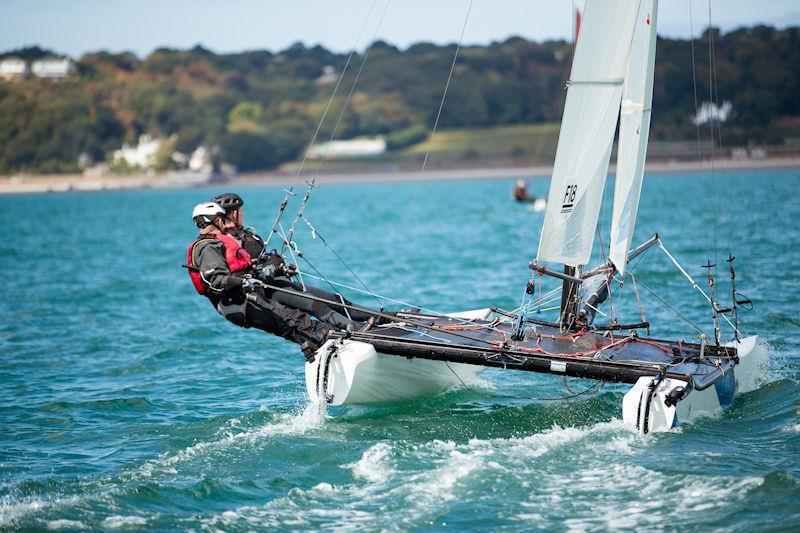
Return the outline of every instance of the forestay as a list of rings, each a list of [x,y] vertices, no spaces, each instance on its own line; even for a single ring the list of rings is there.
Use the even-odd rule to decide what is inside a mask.
[[[640,10],[636,19],[621,103],[620,127],[610,245],[610,259],[620,274],[624,274],[638,208],[650,127],[656,42],[657,0],[642,0]]]
[[[616,125],[619,114],[624,79],[634,26],[641,0],[617,0],[613,1],[587,3],[571,73],[544,223],[538,253],[538,260],[583,266],[589,262]]]

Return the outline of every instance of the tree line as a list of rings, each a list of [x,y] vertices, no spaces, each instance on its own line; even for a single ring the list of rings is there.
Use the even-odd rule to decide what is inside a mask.
[[[200,145],[212,146],[216,164],[229,163],[243,171],[267,169],[298,158],[310,141],[348,57],[318,46],[308,47],[299,43],[279,52],[257,51],[218,55],[199,46],[188,50],[158,49],[142,59],[131,53],[91,52],[76,60],[76,73],[59,83],[35,78],[0,81],[0,172],[69,172],[79,169],[79,159],[104,162],[115,148],[135,141],[142,134],[174,139],[174,149],[187,154]],[[709,29],[694,41],[694,64],[690,40],[659,38],[655,79],[652,137],[659,140],[694,140],[695,91],[699,102],[715,99],[732,102],[733,110],[723,130],[727,142],[781,143],[800,118],[800,28],[781,29],[760,26],[723,33]],[[443,128],[558,122],[562,112],[571,57],[571,44],[564,41],[537,42],[517,37],[488,45],[462,47],[439,124]],[[389,148],[397,150],[425,138],[433,125],[456,45],[415,44],[403,51],[385,42],[375,42],[349,102],[336,125],[362,58],[356,53],[317,137],[342,139],[385,134]],[[1,53],[30,60],[55,54],[37,47]],[[709,39],[715,44],[714,69],[709,71]],[[712,79],[716,79],[716,90],[709,92]]]

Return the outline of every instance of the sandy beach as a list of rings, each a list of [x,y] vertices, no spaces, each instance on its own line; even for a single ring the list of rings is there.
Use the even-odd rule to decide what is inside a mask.
[[[94,176],[88,177],[80,174],[0,176],[0,194],[48,193],[82,191],[183,188],[206,186],[211,183],[203,176],[180,176],[164,173]],[[483,167],[479,167],[426,170],[424,174],[419,171],[333,172],[320,173],[318,183],[382,182],[428,180],[511,179],[548,179],[552,171],[552,166],[506,167]],[[719,172],[785,168],[800,168],[800,157],[749,159],[740,160],[728,159],[717,159],[712,165],[710,161],[651,162],[646,165],[646,174],[660,174],[713,171]],[[284,170],[269,172],[237,175],[224,182],[232,187],[257,185],[270,186],[286,185],[296,181],[297,172]],[[305,180],[313,167],[308,167],[302,174]],[[615,169],[613,163],[609,168],[612,175]]]

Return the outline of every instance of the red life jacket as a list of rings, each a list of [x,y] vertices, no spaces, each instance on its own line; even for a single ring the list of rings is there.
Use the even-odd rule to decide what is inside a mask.
[[[245,249],[240,246],[239,242],[231,236],[226,234],[213,234],[201,236],[188,247],[187,261],[187,265],[192,283],[199,294],[204,295],[208,291],[208,286],[202,278],[201,273],[194,263],[194,248],[199,243],[208,240],[218,239],[222,241],[225,247],[225,260],[231,272],[238,272],[246,269],[251,266],[251,257]]]

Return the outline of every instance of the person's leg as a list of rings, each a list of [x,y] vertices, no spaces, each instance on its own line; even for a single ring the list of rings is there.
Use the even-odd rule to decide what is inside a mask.
[[[301,297],[293,298],[289,295],[277,298],[283,303],[310,313],[321,320],[327,321],[320,317],[330,311],[324,307],[329,308],[343,317],[347,321],[347,315],[356,322],[365,322],[375,315],[371,313],[359,311],[348,307],[346,312],[342,305],[329,304],[321,302],[312,309],[311,304],[315,301],[304,298],[300,301]],[[303,285],[284,276],[269,279],[268,284],[304,293]],[[342,300],[337,294],[306,284],[305,292],[319,298],[338,303]],[[355,305],[349,300],[344,298],[344,304],[348,306]],[[337,323],[341,323],[341,318],[333,317]],[[275,291],[276,295],[282,291]]]
[[[374,317],[374,314],[358,310],[351,308],[354,304],[349,300],[338,295],[310,285],[306,285],[306,292],[318,297],[331,301],[340,302],[344,299],[344,304],[348,306],[346,314],[343,306],[330,305],[330,307],[339,313],[344,315],[349,314],[352,320],[362,322],[366,322],[370,317]],[[293,286],[293,289],[296,284],[297,289],[302,290],[302,286],[296,282]]]
[[[336,311],[328,305],[300,294],[288,293],[280,291],[274,291],[270,296],[271,300],[281,305],[308,313],[324,323],[339,329],[346,329],[348,325],[352,325],[357,328],[361,326],[361,324]],[[302,291],[302,287],[299,287],[298,293]],[[293,287],[291,289],[298,290]]]
[[[247,325],[282,337],[299,344],[310,342],[315,349],[323,344],[331,327],[325,324],[311,320],[309,316],[303,312],[266,299],[260,293],[255,293],[255,298],[248,298],[247,313]]]

